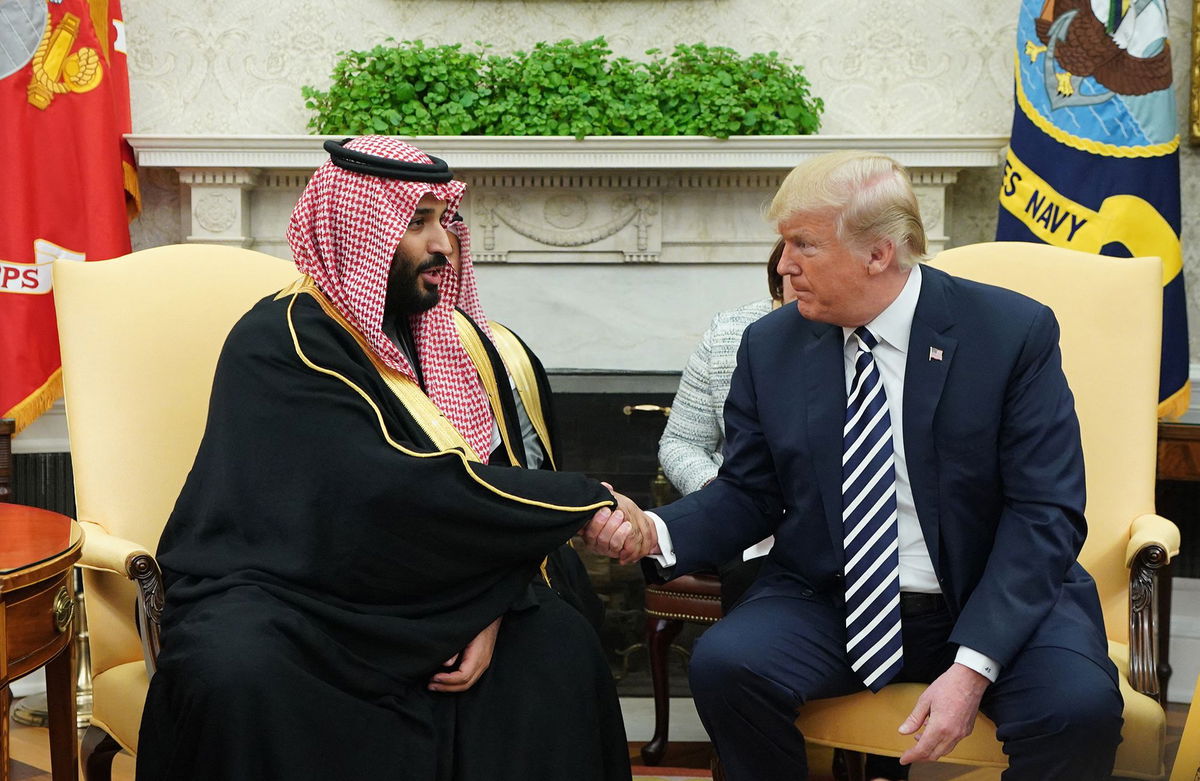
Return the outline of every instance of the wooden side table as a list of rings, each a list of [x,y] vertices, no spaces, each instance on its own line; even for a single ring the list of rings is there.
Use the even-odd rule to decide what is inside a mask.
[[[1180,422],[1160,422],[1158,426],[1157,478],[1163,480],[1200,481],[1200,424]]]
[[[78,751],[76,738],[74,585],[72,566],[81,555],[82,532],[76,522],[61,514],[14,504],[0,502],[0,715],[0,781],[9,780],[9,712],[12,700],[9,683],[45,665],[46,673],[52,772],[54,781],[75,781],[78,777]]]

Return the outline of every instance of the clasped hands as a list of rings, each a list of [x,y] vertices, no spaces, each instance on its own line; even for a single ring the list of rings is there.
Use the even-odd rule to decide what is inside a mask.
[[[651,554],[660,552],[654,523],[631,499],[615,491],[609,483],[603,483],[613,494],[618,503],[618,509],[601,508],[580,531],[589,551],[616,559],[623,565],[631,563]]]

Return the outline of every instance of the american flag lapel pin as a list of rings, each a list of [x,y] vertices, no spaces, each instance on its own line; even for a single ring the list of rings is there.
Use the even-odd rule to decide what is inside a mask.
[[[929,350],[929,354],[928,361],[942,361],[943,355],[942,349],[931,346]]]

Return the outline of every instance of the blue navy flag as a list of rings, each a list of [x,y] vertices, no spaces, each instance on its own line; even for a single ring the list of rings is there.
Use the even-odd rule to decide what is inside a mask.
[[[1177,416],[1187,410],[1189,397],[1187,324],[1180,240],[1180,189],[1175,97],[1173,92],[1166,0],[1022,0],[1017,31],[1014,121],[1001,189],[997,240],[1040,242],[1117,257],[1156,256],[1163,258],[1163,328],[1159,416]]]

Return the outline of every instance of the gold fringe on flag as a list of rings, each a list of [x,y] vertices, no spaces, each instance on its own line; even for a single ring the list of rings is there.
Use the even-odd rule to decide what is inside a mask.
[[[20,433],[24,428],[50,409],[54,402],[63,395],[62,378],[62,371],[59,367],[45,383],[30,395],[2,414],[0,418],[12,418],[15,422],[15,433]]]
[[[1172,395],[1158,404],[1158,418],[1168,420],[1176,420],[1189,410],[1190,402],[1190,381]]]
[[[126,208],[128,221],[132,222],[142,211],[142,197],[140,191],[140,185],[135,167],[124,161],[122,163],[124,186],[126,197]]]

